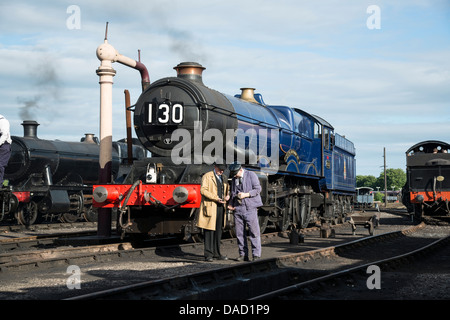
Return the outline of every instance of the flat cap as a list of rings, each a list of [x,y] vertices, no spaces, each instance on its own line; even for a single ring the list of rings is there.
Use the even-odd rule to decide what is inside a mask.
[[[237,162],[232,163],[229,167],[230,173],[230,178],[234,177],[239,171],[241,168],[242,167],[240,163],[236,161]]]
[[[225,170],[227,169],[227,165],[225,164],[220,164],[214,163],[214,166],[220,169],[221,170]]]

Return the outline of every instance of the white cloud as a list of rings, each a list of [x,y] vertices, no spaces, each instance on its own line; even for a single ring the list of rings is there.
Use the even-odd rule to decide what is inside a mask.
[[[449,10],[444,8],[444,2],[411,1],[381,2],[381,30],[368,30],[366,26],[366,8],[374,1],[277,1],[162,1],[130,1],[125,4],[103,1],[77,1],[81,14],[81,30],[68,30],[66,25],[68,1],[56,4],[52,1],[16,1],[0,4],[0,27],[4,33],[0,37],[0,94],[3,102],[0,112],[8,117],[12,123],[13,134],[22,135],[20,112],[24,102],[39,97],[39,111],[32,110],[40,124],[39,133],[41,137],[77,140],[86,131],[98,133],[99,101],[98,77],[94,71],[100,66],[94,50],[103,42],[105,23],[109,21],[109,42],[122,54],[137,59],[137,50],[141,49],[142,62],[149,68],[151,81],[176,74],[173,67],[181,61],[196,60],[205,66],[204,84],[226,94],[238,93],[240,87],[256,87],[267,103],[295,106],[322,117],[331,123],[337,132],[354,141],[358,152],[357,173],[378,175],[381,150],[386,146],[392,168],[404,168],[404,152],[411,145],[426,139],[449,140],[446,127],[450,118],[450,62],[449,27]],[[115,63],[114,92],[114,139],[124,137],[123,89],[130,89],[133,104],[141,92],[139,72]],[[56,81],[43,83],[52,73]],[[412,24],[420,20],[420,26]]]

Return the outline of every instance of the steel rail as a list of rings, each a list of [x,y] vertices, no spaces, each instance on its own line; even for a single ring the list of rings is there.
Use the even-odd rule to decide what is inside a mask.
[[[309,286],[318,284],[332,279],[336,279],[345,276],[365,270],[372,265],[383,266],[391,264],[395,262],[398,263],[407,259],[412,258],[427,251],[432,250],[445,243],[450,241],[450,235],[439,239],[431,243],[413,251],[392,257],[371,262],[358,266],[346,269],[313,279],[302,282],[280,289],[275,290],[261,295],[250,298],[247,300],[261,300],[274,299],[280,296],[288,295],[301,289]]]
[[[303,262],[312,259],[318,259],[335,254],[338,250],[350,249],[356,246],[360,246],[377,241],[382,241],[407,235],[415,232],[425,227],[425,224],[420,224],[401,231],[396,231],[368,237],[356,240],[340,245],[273,258],[263,259],[253,262],[248,262],[223,268],[218,268],[200,272],[183,275],[166,279],[153,280],[97,292],[87,294],[69,298],[71,300],[112,299],[116,298],[123,299],[138,299],[142,296],[148,299],[175,299],[180,298],[184,299],[197,298],[198,294],[206,291],[217,283],[222,290],[225,286],[223,282],[231,280],[234,280],[242,285],[249,281],[251,277],[259,277],[266,280],[268,274],[278,274],[280,271],[280,266],[284,267],[286,263],[299,262]],[[288,269],[283,268],[283,273]],[[182,295],[175,298],[176,294]]]
[[[108,240],[108,243],[97,242],[95,236],[92,236],[90,240],[88,234],[78,233],[84,238],[77,239],[77,234],[72,233],[68,234],[64,234],[54,235],[56,234],[43,235],[20,238],[6,239],[0,242],[0,248],[2,248],[0,255],[0,272],[5,272],[11,270],[27,270],[39,267],[49,267],[88,262],[92,262],[117,258],[144,256],[147,254],[154,254],[157,246],[134,248],[132,242],[122,242],[119,237]],[[13,249],[28,248],[34,246],[53,244],[60,245],[74,245],[73,247],[51,248],[42,250],[22,251],[19,252]],[[287,232],[274,232],[261,235],[266,241],[270,241],[270,239],[281,235],[288,237]],[[203,243],[186,243],[182,244],[177,244],[177,248],[197,246],[203,245]],[[319,230],[318,226],[300,230],[304,234]],[[172,245],[160,246],[156,250],[170,250]],[[221,239],[223,243],[229,242],[234,243],[236,239],[233,238],[229,239]],[[162,241],[159,238],[153,241]],[[69,240],[63,240],[66,238],[72,238]],[[335,227],[339,227],[343,225],[336,225]],[[167,238],[163,238],[162,240],[167,240]]]
[[[50,223],[34,224],[29,226],[17,224],[5,225],[0,225],[0,235],[4,233],[15,232],[23,232],[36,231],[56,229],[75,229],[79,228],[96,227],[98,222],[92,222],[82,221],[80,222],[75,222],[69,223],[71,222],[60,223],[54,222],[56,223]],[[115,227],[115,222],[111,224]]]
[[[63,233],[42,234],[38,235],[21,237],[14,238],[0,239],[0,252],[4,253],[13,251],[16,249],[21,249],[39,246],[47,246],[56,244],[59,241],[63,241],[61,240],[73,237],[84,237],[94,235],[96,234],[96,231],[82,231]]]

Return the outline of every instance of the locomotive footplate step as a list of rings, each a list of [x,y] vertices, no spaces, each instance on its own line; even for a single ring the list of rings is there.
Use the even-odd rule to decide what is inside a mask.
[[[115,243],[120,241],[120,236],[116,235],[108,237],[94,235],[92,236],[87,236],[79,237],[67,238],[59,239],[55,242],[59,245],[73,246],[92,245],[97,245]]]

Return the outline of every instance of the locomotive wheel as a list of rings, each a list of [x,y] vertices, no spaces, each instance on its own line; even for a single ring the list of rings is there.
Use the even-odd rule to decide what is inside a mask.
[[[277,226],[280,231],[286,231],[291,223],[291,219],[289,217],[289,210],[291,210],[292,206],[292,197],[287,197],[285,198],[279,198],[277,199],[278,209],[278,213],[276,217],[275,225]],[[286,205],[286,202],[288,202],[288,205]]]
[[[198,232],[191,233],[191,226],[187,225],[183,225],[181,231],[180,238],[184,241],[190,243],[203,243],[203,229],[194,229],[200,231]]]
[[[311,197],[306,195],[301,195],[299,201],[299,209],[298,207],[300,214],[300,221],[298,221],[298,225],[302,228],[307,228],[309,224],[311,216]]]
[[[192,242],[197,243],[203,243],[204,241],[203,234],[193,234],[191,238]]]
[[[263,214],[265,215],[258,215],[258,220],[260,228],[260,233],[262,234],[264,233],[268,223],[269,218],[267,214]]]
[[[84,213],[83,212],[83,217],[86,221],[91,222],[98,222],[98,213],[97,209],[91,206],[90,208],[86,209]],[[113,216],[112,220],[113,218],[115,220]]]
[[[33,201],[30,202],[20,207],[16,214],[16,218],[19,224],[26,225],[28,226],[33,224],[36,222],[38,215],[38,204]]]
[[[70,213],[64,213],[60,215],[60,220],[65,223],[73,223],[77,221],[78,221],[79,217],[78,215]]]

